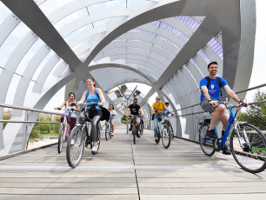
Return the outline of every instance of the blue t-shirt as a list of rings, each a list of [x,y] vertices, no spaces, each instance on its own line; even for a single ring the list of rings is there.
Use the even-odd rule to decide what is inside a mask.
[[[95,89],[95,93],[92,95],[89,94],[89,89],[86,96],[87,103],[97,103],[101,102],[101,100],[97,92],[96,87]],[[103,110],[98,106],[96,106],[96,110]],[[90,106],[88,106],[87,109],[90,109]]]
[[[167,111],[166,108],[163,108],[163,115],[167,117],[168,117],[169,113],[168,109]]]
[[[208,88],[208,92],[211,98],[214,99],[220,100],[220,88],[217,81],[217,76],[215,79],[211,79],[210,77],[210,84]],[[206,86],[207,87],[208,82],[206,78],[203,78],[200,82],[200,89],[202,86]],[[221,84],[223,88],[225,86],[228,85],[225,79],[221,78],[220,78],[221,80]],[[200,99],[201,101],[206,98],[204,96],[201,90],[201,95]]]

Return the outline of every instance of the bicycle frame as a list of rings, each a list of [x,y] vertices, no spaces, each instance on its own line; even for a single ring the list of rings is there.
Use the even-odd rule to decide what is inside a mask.
[[[214,127],[215,133],[217,137],[217,140],[221,146],[222,150],[224,147],[230,132],[232,124],[234,126],[234,130],[236,130],[238,137],[239,142],[242,148],[243,146],[243,145],[240,139],[240,136],[237,127],[238,126],[242,123],[240,121],[240,123],[236,121],[235,120],[236,115],[240,109],[237,110],[235,114],[233,111],[233,108],[237,107],[235,106],[231,106],[229,109],[230,114],[229,119],[227,123],[227,124],[224,135],[223,136],[219,138],[217,131],[216,126]],[[245,132],[244,133],[244,137],[245,139],[248,143],[249,145],[249,141],[247,136]],[[212,144],[211,142],[207,141],[205,141],[211,144]]]

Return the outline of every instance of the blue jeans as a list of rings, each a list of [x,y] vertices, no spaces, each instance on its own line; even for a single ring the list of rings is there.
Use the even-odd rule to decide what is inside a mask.
[[[154,137],[158,137],[158,120],[162,120],[162,114],[155,114],[154,117]]]

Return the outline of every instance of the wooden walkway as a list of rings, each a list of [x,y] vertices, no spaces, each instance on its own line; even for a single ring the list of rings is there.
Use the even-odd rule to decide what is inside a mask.
[[[198,144],[179,139],[174,139],[169,149],[164,149],[161,144],[157,146],[153,139],[153,132],[149,130],[145,130],[144,134],[141,138],[137,140],[137,144],[133,145],[131,141],[133,136],[125,134],[125,126],[121,126],[115,129],[115,135],[113,139],[109,141],[105,141],[103,137],[99,153],[94,157],[89,149],[85,149],[81,164],[75,170],[69,167],[66,160],[65,150],[58,156],[56,146],[51,147],[8,159],[0,161],[0,199],[13,200],[13,199],[40,200],[44,199],[69,200],[77,199],[116,200],[174,200],[178,199],[185,200],[215,200],[256,199],[265,199],[266,195],[266,171],[255,175],[246,172],[240,169],[231,156],[225,156],[220,153],[216,153],[212,158],[208,157],[203,154]]]

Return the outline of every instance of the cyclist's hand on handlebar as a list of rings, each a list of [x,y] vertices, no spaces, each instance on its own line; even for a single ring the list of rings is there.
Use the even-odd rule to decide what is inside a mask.
[[[104,103],[100,102],[96,105],[99,106],[103,106],[103,104]]]
[[[214,106],[218,106],[218,102],[214,100],[212,100],[209,102],[214,108]]]
[[[171,115],[172,116],[174,116],[173,112]]]
[[[71,106],[75,106],[79,104],[77,103],[71,103]]]
[[[242,107],[248,107],[249,105],[245,102],[241,100],[239,103]]]
[[[53,109],[57,110],[61,110],[61,108],[57,107]]]

